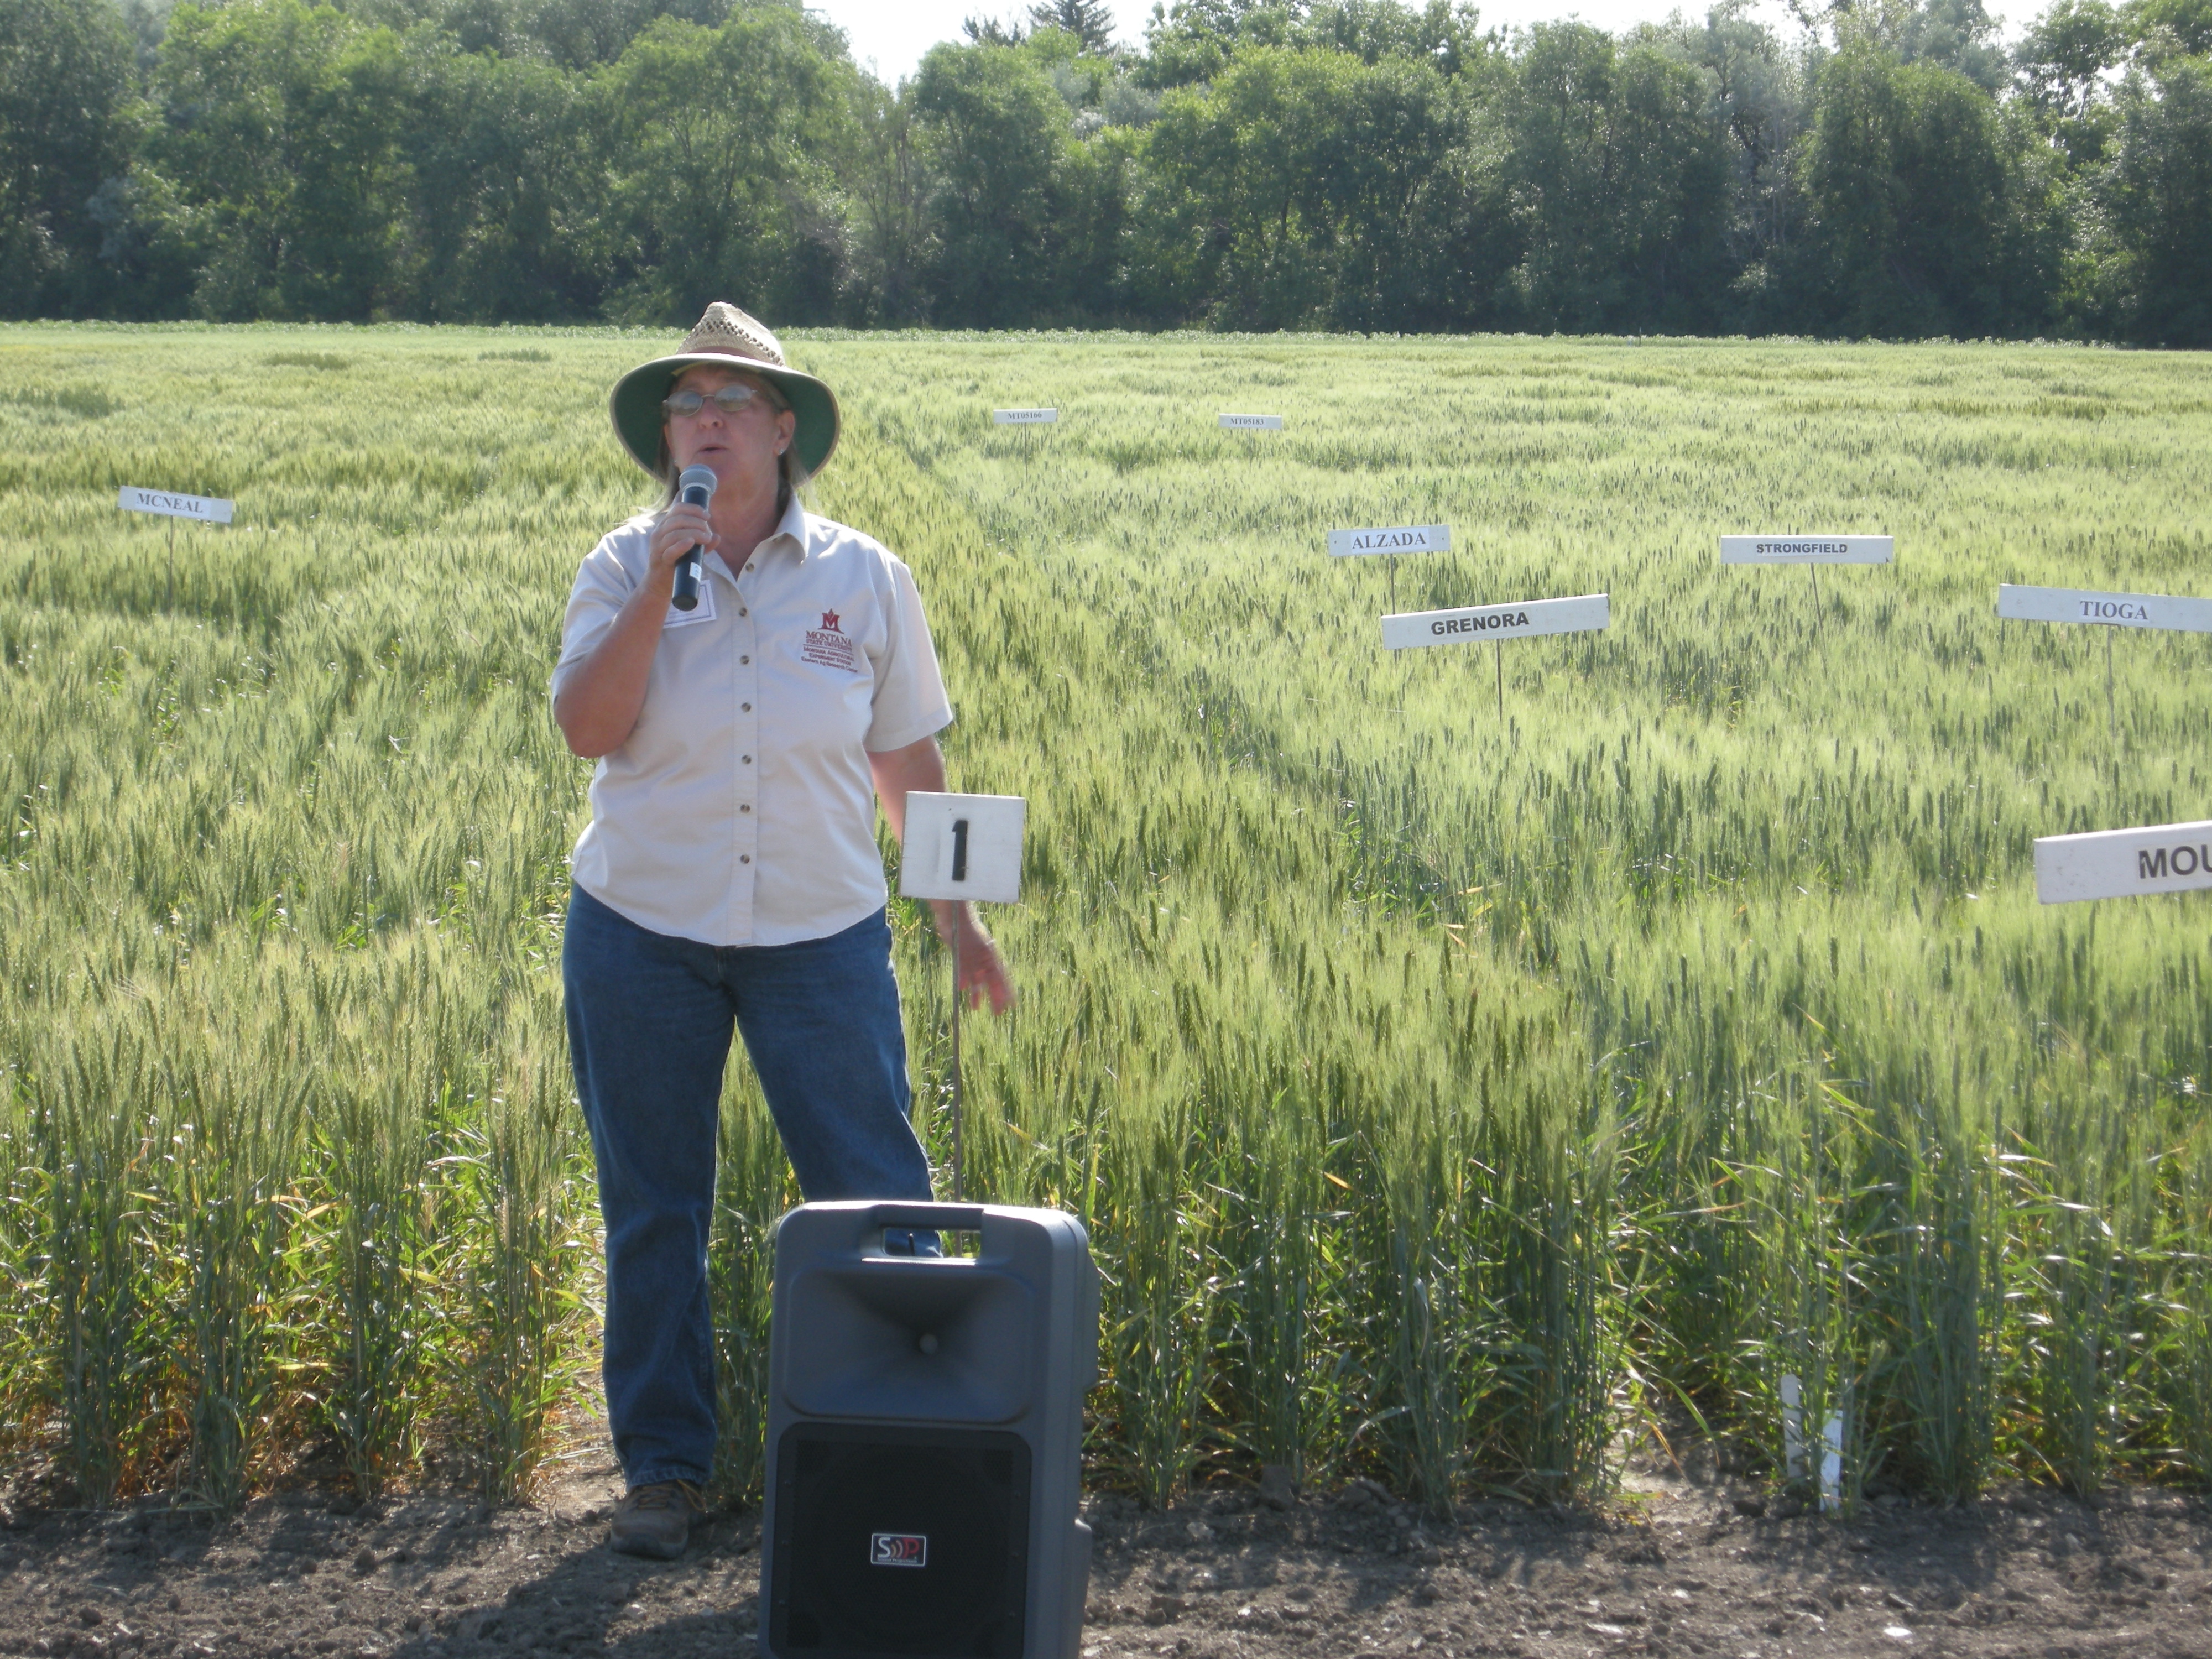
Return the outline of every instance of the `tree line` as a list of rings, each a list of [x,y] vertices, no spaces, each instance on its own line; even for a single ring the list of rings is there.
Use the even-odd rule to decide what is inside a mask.
[[[855,64],[855,41],[784,0],[0,0],[0,314],[221,319],[690,322],[709,298],[732,297],[779,324],[1473,330],[2082,337],[2212,346],[2212,0],[2060,0],[2008,48],[1976,0],[1842,0],[1785,35],[1748,17],[1744,0],[1614,36],[1570,21],[1501,35],[1449,0],[1182,0],[1158,9],[1140,51],[1111,44],[1099,0],[1046,0],[1018,21],[975,20],[893,88]]]

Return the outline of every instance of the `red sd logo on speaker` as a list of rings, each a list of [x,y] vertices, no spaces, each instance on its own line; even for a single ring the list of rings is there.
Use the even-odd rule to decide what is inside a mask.
[[[926,1535],[889,1533],[877,1533],[871,1535],[871,1564],[879,1566],[921,1568],[927,1565],[927,1539]]]

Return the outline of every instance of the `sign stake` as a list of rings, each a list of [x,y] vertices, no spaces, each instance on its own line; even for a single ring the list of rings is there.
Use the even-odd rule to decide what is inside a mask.
[[[1502,639],[1493,639],[1493,647],[1496,666],[1498,713],[1502,722],[1504,718]]]
[[[951,1017],[952,1141],[953,1145],[953,1203],[964,1203],[963,1097],[961,1049],[962,995],[959,936],[956,921],[952,946],[952,1006]],[[964,842],[966,820],[959,821],[956,829]]]
[[[1815,607],[1816,629],[1825,631],[1825,614],[1818,584],[1818,563],[1809,563],[1808,567],[1811,578],[1812,592]]]
[[[2112,633],[2108,628],[2105,636],[2108,714],[2108,735],[2116,746],[2118,741],[2114,678]]]

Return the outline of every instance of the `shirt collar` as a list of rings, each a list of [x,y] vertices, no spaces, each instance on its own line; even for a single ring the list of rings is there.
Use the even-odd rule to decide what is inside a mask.
[[[803,564],[810,556],[809,538],[805,508],[794,490],[781,518],[770,535],[755,550],[756,554],[772,549],[781,541],[788,538],[795,551],[798,560]],[[726,578],[730,576],[730,568],[717,553],[709,556]]]

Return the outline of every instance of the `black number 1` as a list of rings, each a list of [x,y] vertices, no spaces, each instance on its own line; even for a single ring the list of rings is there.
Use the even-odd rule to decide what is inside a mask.
[[[960,817],[955,821],[953,827],[954,851],[951,878],[957,882],[963,882],[967,878],[969,820]]]

